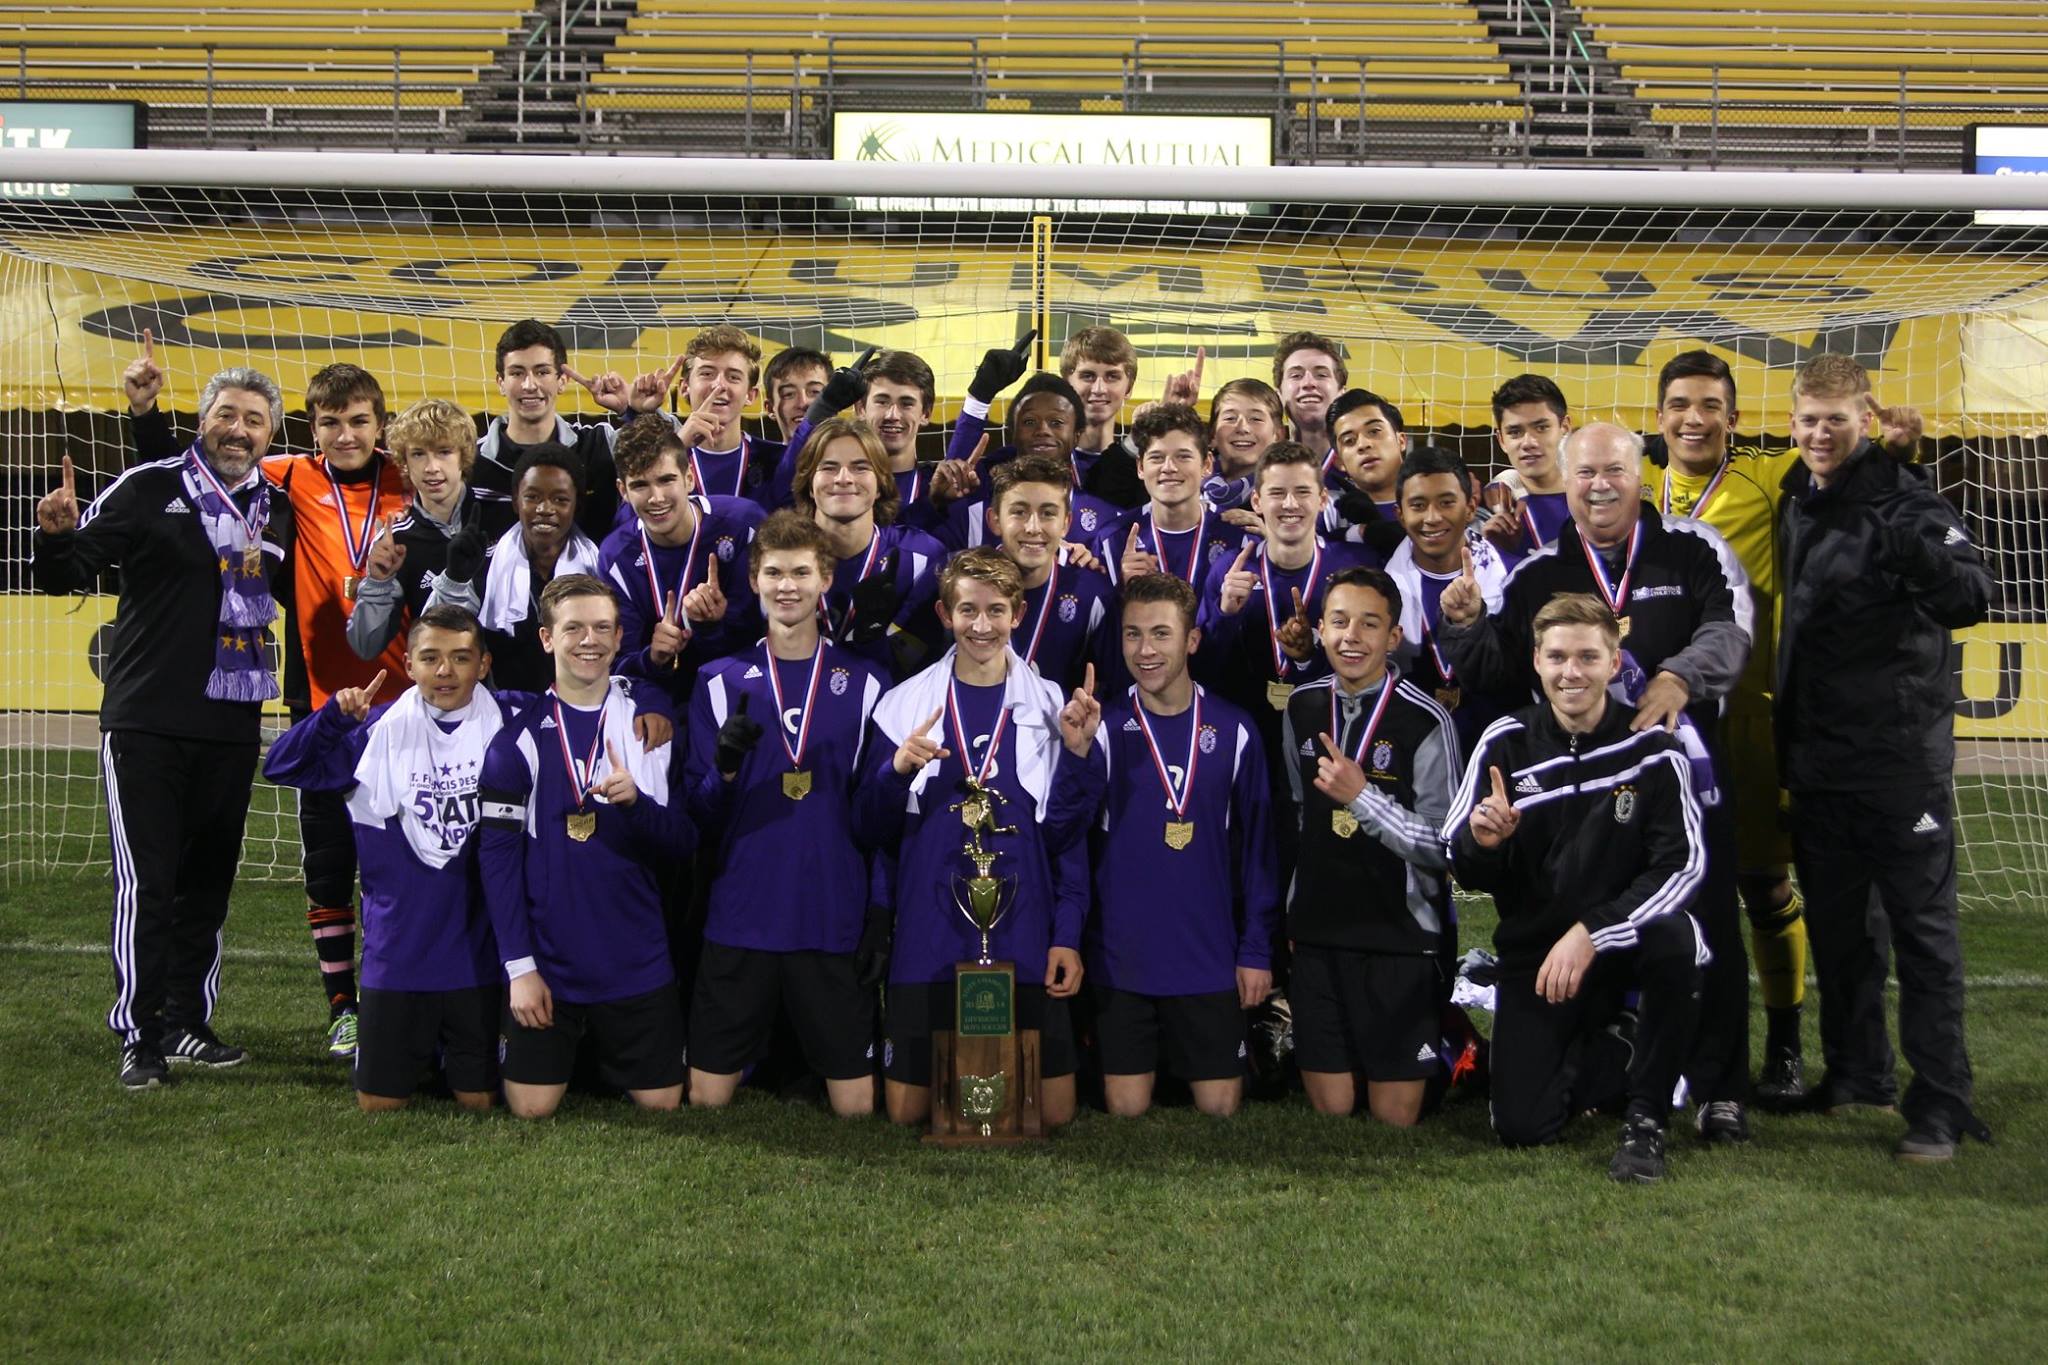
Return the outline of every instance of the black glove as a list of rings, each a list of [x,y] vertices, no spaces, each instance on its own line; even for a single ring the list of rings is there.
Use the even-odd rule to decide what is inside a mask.
[[[858,403],[865,397],[869,386],[864,370],[878,347],[869,347],[852,365],[832,370],[819,396],[810,405],[805,415],[814,426]]]
[[[989,349],[984,355],[968,388],[968,395],[983,403],[991,403],[1000,392],[1022,378],[1028,368],[1026,356],[1038,332],[1035,328],[1028,332],[1011,348]]]
[[[477,520],[473,520],[449,539],[445,573],[452,581],[464,583],[474,582],[485,561],[486,549],[482,529]]]
[[[851,593],[853,617],[845,642],[849,644],[870,643],[885,636],[898,607],[897,589],[891,556],[884,556],[869,575],[857,583]]]
[[[720,726],[716,738],[716,768],[722,776],[731,777],[738,773],[746,757],[758,743],[763,733],[761,724],[747,716],[747,697],[743,692],[739,697],[735,711]]]
[[[1361,490],[1351,489],[1338,494],[1334,501],[1337,514],[1347,526],[1364,526],[1383,520],[1374,500]]]
[[[888,906],[873,906],[868,910],[861,937],[855,953],[858,985],[864,989],[871,989],[881,984],[887,974],[891,954],[893,934],[893,914]]]

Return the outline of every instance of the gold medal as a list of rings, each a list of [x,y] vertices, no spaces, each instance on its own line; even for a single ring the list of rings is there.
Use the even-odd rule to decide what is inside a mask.
[[[345,577],[343,584],[343,597],[350,602],[355,602],[358,598],[363,579],[363,575],[350,575]]]
[[[1619,638],[1625,638],[1629,635],[1632,623],[1630,617],[1626,615],[1621,615],[1618,620],[1619,632]]]
[[[1348,808],[1338,807],[1332,811],[1332,831],[1340,838],[1349,839],[1357,832],[1360,826],[1359,820]]]
[[[1266,696],[1269,703],[1276,711],[1285,711],[1294,689],[1293,685],[1286,681],[1269,681],[1266,686]]]
[[[791,801],[802,801],[812,790],[812,774],[806,770],[793,770],[783,774],[781,780],[783,794]]]
[[[256,577],[262,573],[262,550],[260,542],[253,541],[244,549],[242,570],[245,576]]]
[[[570,839],[580,843],[586,842],[593,836],[596,827],[595,812],[579,809],[568,814],[566,821],[566,831]]]
[[[1185,850],[1191,844],[1194,833],[1194,821],[1167,821],[1164,830],[1164,841],[1167,847],[1175,851]]]
[[[1462,688],[1455,686],[1443,686],[1434,690],[1435,699],[1445,710],[1454,711],[1459,707],[1462,701]]]

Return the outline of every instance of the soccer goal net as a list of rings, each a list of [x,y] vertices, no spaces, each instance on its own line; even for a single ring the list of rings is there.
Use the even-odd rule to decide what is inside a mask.
[[[167,381],[161,401],[183,433],[209,374],[245,363],[274,374],[295,409],[314,370],[343,359],[379,375],[394,411],[424,396],[456,399],[481,421],[499,412],[492,344],[506,323],[535,316],[563,332],[580,372],[636,375],[666,364],[701,326],[733,322],[775,350],[813,346],[842,363],[872,344],[917,351],[939,376],[932,458],[982,350],[1038,329],[1038,363],[1054,369],[1068,334],[1101,323],[1128,334],[1141,360],[1127,414],[1202,353],[1204,395],[1235,376],[1272,377],[1273,341],[1302,328],[1341,342],[1351,382],[1398,402],[1412,436],[1457,448],[1479,469],[1499,468],[1488,397],[1502,379],[1531,370],[1556,379],[1579,421],[1605,417],[1654,434],[1657,369],[1678,351],[1708,346],[1734,367],[1744,438],[1784,444],[1791,368],[1818,350],[1851,352],[1870,368],[1880,401],[1923,411],[1925,460],[1994,563],[2004,595],[1993,621],[1964,633],[1958,655],[1962,874],[1967,904],[2030,903],[2048,880],[2048,620],[2041,507],[2048,408],[2048,229],[1980,224],[1977,209],[2048,208],[2048,186],[1985,178],[1627,172],[1271,169],[1230,172],[602,158],[0,152],[0,383],[10,509],[1,718],[6,874],[104,870],[107,853],[95,771],[98,643],[114,597],[38,598],[25,574],[34,502],[70,453],[87,496],[130,461],[121,375],[148,330]],[[293,879],[299,858],[291,794],[258,787],[244,872]],[[565,416],[604,417],[586,392],[570,387]],[[309,449],[302,412],[282,440]]]

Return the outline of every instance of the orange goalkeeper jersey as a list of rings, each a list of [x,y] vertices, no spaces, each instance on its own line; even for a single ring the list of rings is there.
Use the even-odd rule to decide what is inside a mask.
[[[292,578],[292,623],[303,660],[311,707],[318,709],[336,690],[366,686],[382,668],[388,675],[375,700],[384,701],[397,697],[407,686],[403,637],[395,638],[375,661],[360,660],[347,641],[346,622],[353,605],[350,583],[360,575],[378,524],[404,512],[410,499],[395,461],[380,452],[374,479],[357,475],[352,481],[334,477],[320,455],[275,455],[261,460],[263,477],[288,496],[293,511]]]

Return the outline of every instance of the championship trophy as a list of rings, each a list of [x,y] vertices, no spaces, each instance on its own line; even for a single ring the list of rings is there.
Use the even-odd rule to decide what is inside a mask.
[[[983,838],[1016,833],[1016,826],[998,827],[995,807],[1007,799],[992,788],[970,779],[964,784],[962,800],[949,809],[959,813],[969,837],[961,852],[975,868],[972,876],[954,878],[952,892],[959,910],[981,935],[977,960],[955,963],[955,1029],[934,1031],[932,1122],[924,1141],[938,1145],[1011,1145],[1044,1138],[1040,1113],[1040,1031],[1016,1028],[1014,963],[992,961],[989,935],[1014,904],[1017,878],[995,873],[999,853]]]

